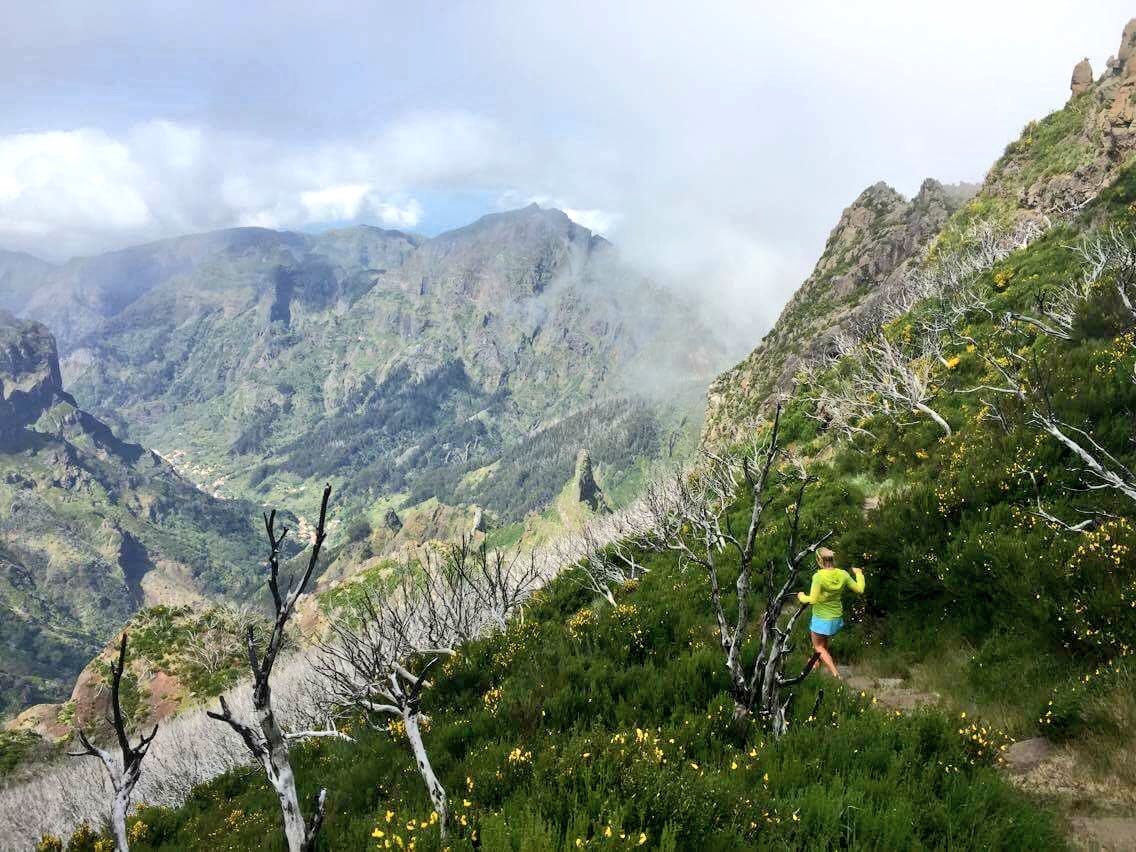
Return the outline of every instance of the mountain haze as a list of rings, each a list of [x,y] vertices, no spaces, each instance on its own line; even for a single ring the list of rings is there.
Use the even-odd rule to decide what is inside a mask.
[[[405,491],[423,470],[458,466],[471,470],[493,463],[507,446],[602,399],[646,396],[656,404],[650,418],[697,414],[697,388],[722,360],[722,348],[685,303],[628,270],[612,246],[560,212],[532,207],[491,216],[431,239],[366,226],[312,235],[249,228],[184,238],[72,262],[46,274],[22,313],[61,331],[62,368],[78,400],[123,433],[159,451],[206,489],[230,496],[258,495],[298,507],[304,491],[332,477],[360,506]],[[569,466],[580,446],[563,448]]]

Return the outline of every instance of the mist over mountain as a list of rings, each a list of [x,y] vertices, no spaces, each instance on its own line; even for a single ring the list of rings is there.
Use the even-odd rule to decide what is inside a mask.
[[[602,399],[647,399],[652,434],[683,418],[697,421],[699,389],[728,356],[724,344],[700,321],[697,307],[635,275],[610,244],[557,211],[531,207],[487,216],[468,226],[428,240],[398,231],[359,227],[312,235],[244,228],[172,240],[78,260],[45,271],[21,312],[60,330],[62,370],[80,403],[130,437],[159,451],[203,487],[220,495],[279,499],[293,506],[307,488],[334,477],[361,507],[408,491],[425,471],[446,468],[467,472],[493,463],[506,448]],[[629,457],[608,472],[616,478],[629,473]],[[565,469],[581,447],[566,446]]]

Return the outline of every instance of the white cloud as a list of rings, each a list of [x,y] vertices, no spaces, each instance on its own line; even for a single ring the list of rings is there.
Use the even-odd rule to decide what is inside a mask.
[[[563,206],[562,210],[571,220],[595,233],[607,236],[611,235],[613,229],[621,218],[619,214],[599,209],[580,209]]]
[[[143,175],[128,145],[98,130],[81,129],[67,132],[25,133],[0,137],[0,228],[18,235],[40,234],[45,236],[95,226],[105,232],[138,228],[151,220],[151,211],[141,191]]]
[[[308,221],[343,221],[355,219],[372,189],[368,184],[345,184],[321,189],[301,192],[299,201],[307,213]]]
[[[414,113],[388,124],[381,132],[361,139],[307,146],[165,121],[142,122],[119,134],[89,128],[0,136],[0,247],[23,249],[54,259],[100,251],[148,239],[236,225],[289,228],[358,221],[411,230],[422,222],[425,211],[414,190],[456,188],[493,172],[505,147],[496,137],[496,128],[485,119],[459,112]]]
[[[383,225],[390,228],[409,229],[416,227],[422,218],[424,211],[421,205],[415,199],[411,199],[402,205],[390,203],[373,203],[373,208],[378,219]]]

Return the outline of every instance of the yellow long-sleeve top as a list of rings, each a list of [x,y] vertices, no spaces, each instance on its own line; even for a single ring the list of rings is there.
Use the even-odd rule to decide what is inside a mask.
[[[838,568],[817,570],[814,574],[809,595],[799,591],[798,598],[802,603],[813,605],[813,616],[824,619],[834,619],[842,617],[842,600],[843,590],[847,588],[858,594],[863,594],[865,587],[865,578],[862,572],[857,571],[857,575],[854,579],[846,570]]]

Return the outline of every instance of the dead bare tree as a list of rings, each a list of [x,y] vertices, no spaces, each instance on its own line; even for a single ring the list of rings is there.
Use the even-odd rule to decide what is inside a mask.
[[[1077,249],[1087,265],[1085,280],[1106,284],[1111,283],[1131,320],[1136,323],[1136,241],[1132,233],[1113,228],[1106,232],[1084,241]]]
[[[487,625],[493,629],[504,630],[512,616],[520,613],[524,603],[539,586],[543,580],[536,552],[531,550],[525,553],[518,547],[510,551],[488,548],[484,542],[475,547],[471,539],[463,535],[461,540],[449,548],[446,571],[471,593],[477,616],[473,634],[480,635]],[[473,636],[460,636],[462,642]]]
[[[114,791],[110,821],[116,852],[125,852],[129,849],[126,825],[126,818],[134,789],[141,775],[141,765],[158,730],[157,724],[148,736],[141,736],[137,745],[131,746],[126,723],[121,704],[121,683],[124,672],[128,637],[124,630],[121,638],[117,660],[110,663],[111,683],[111,723],[115,733],[122,759],[118,762],[109,752],[94,745],[90,740],[83,729],[78,729],[77,736],[84,750],[70,754],[77,757],[88,756],[97,757],[102,763]]]
[[[815,480],[793,463],[787,476],[781,477],[776,469],[783,452],[779,442],[781,404],[777,405],[768,439],[739,459],[704,451],[694,471],[677,474],[667,486],[654,486],[645,497],[654,512],[652,542],[677,554],[683,566],[695,565],[706,573],[718,635],[738,722],[754,713],[777,737],[787,732],[793,695],[784,691],[804,680],[819,659],[814,653],[800,673],[786,678],[784,667],[792,647],[793,630],[806,605],[793,606],[795,588],[805,559],[832,535],[830,531],[802,548],[799,544],[801,509],[807,486]],[[788,508],[788,531],[784,561],[770,561],[765,570],[764,610],[758,623],[758,647],[754,666],[747,671],[742,658],[753,633],[755,609],[755,552],[759,536],[770,534],[766,520],[774,481],[779,477],[792,486],[793,502]],[[734,530],[729,515],[741,493],[754,501],[745,532]],[[720,575],[736,557],[738,568],[731,608],[720,582]],[[781,619],[788,605],[792,611],[787,620]]]
[[[972,223],[962,237],[960,246],[949,251],[936,245],[921,262],[912,266],[902,278],[883,293],[880,325],[909,313],[917,304],[934,299],[957,302],[957,297],[973,284],[978,276],[1015,252],[1026,247],[1049,229],[1049,219],[1024,219],[1007,228],[989,220],[980,220]]]
[[[572,566],[570,576],[589,590],[615,607],[615,591],[629,581],[639,578],[646,571],[637,559],[636,544],[646,530],[632,526],[627,514],[613,514],[594,519],[575,532],[563,536],[552,545],[560,565]]]
[[[898,333],[881,330],[868,340],[858,343],[844,337],[833,342],[843,367],[828,381],[820,383],[813,399],[814,407],[823,406],[829,418],[845,435],[865,432],[859,423],[882,414],[898,425],[910,425],[912,412],[922,414],[934,421],[948,436],[952,434],[951,425],[930,405],[935,395],[933,379],[936,370],[946,363],[941,335],[914,326]]]
[[[253,679],[252,703],[258,731],[234,717],[224,696],[220,697],[220,712],[209,711],[209,717],[227,724],[239,735],[254,758],[261,763],[280,803],[284,830],[290,852],[306,852],[311,849],[324,819],[326,804],[326,788],[319,791],[310,823],[306,823],[301,809],[289,752],[289,742],[312,737],[350,738],[332,728],[286,733],[278,722],[272,699],[271,677],[273,668],[284,645],[287,625],[316,567],[325,538],[327,507],[331,492],[330,484],[323,491],[318,522],[306,567],[298,582],[292,577],[282,595],[279,584],[279,571],[282,545],[289,530],[285,525],[277,535],[275,510],[263,517],[269,545],[268,582],[276,617],[263,655],[258,654],[253,627],[249,625],[246,635],[247,654]]]
[[[1112,287],[1130,323],[1136,324],[1136,242],[1131,235],[1114,228],[1086,239],[1074,248],[1085,264],[1082,275],[1068,277],[1038,295],[1033,312],[1029,314],[1013,311],[1007,312],[1006,319],[1026,325],[1047,336],[1065,341],[1074,340],[1078,316],[1083,308],[1096,293]]]
[[[966,389],[966,393],[996,394],[1013,398],[1021,405],[1026,422],[1041,430],[1069,450],[1077,460],[1076,468],[1087,490],[1113,490],[1136,502],[1136,474],[1085,430],[1061,420],[1055,412],[1042,371],[1035,357],[1023,355],[1014,348],[1003,344],[995,349],[972,337],[960,334],[959,339],[974,347],[988,368],[991,381]],[[992,408],[995,404],[991,399],[986,404]]]
[[[447,793],[434,772],[422,737],[421,726],[427,719],[421,710],[422,691],[432,685],[427,676],[443,656],[454,656],[457,637],[455,626],[449,619],[454,609],[430,600],[431,593],[438,591],[411,575],[405,575],[399,587],[385,594],[367,592],[332,621],[328,640],[323,643],[316,667],[325,682],[328,713],[353,714],[361,711],[369,724],[380,731],[388,726],[382,721],[391,715],[399,720],[436,813],[443,843],[448,835],[449,811]]]

